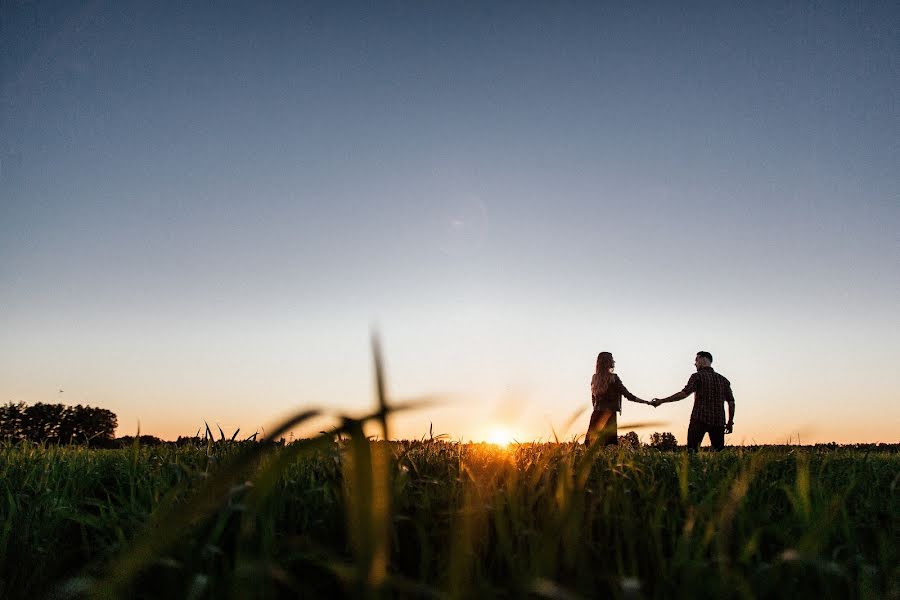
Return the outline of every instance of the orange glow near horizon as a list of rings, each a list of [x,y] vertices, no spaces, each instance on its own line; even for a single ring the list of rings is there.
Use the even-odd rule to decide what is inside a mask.
[[[515,441],[514,435],[512,433],[507,427],[500,425],[492,427],[485,441],[501,447],[507,447]]]
[[[433,422],[433,434],[444,439],[465,442],[483,441],[504,448],[516,442],[551,441],[556,438],[564,442],[583,435],[589,417],[585,413],[567,427],[562,418],[547,420],[539,410],[529,405],[523,410],[527,413],[510,420],[494,420],[488,415],[473,415],[471,410],[451,409],[437,410],[424,416],[413,412],[401,414],[392,419],[391,434],[392,439],[421,439],[430,435],[429,424]],[[764,444],[867,443],[898,443],[896,432],[888,426],[875,427],[862,414],[855,420],[846,419],[838,436],[824,424],[806,422],[796,419],[776,425],[765,420],[765,413],[758,407],[747,404],[743,413],[738,413],[738,427],[733,435],[726,436],[726,444],[735,446]],[[120,418],[116,436],[135,435],[138,431],[173,441],[179,436],[192,436],[199,429],[202,437],[205,423],[200,410],[195,418],[169,410],[147,410],[143,416],[129,415],[118,406],[108,406]],[[629,419],[620,422],[619,435],[635,430],[643,443],[647,443],[653,431],[673,433],[680,443],[684,443],[692,402],[686,401],[653,411],[648,408],[627,406]],[[224,419],[207,421],[215,437],[219,437],[219,426],[229,438],[239,428],[238,439],[243,439],[258,431],[261,438],[290,415],[290,411],[273,411],[272,416],[258,415],[248,417],[236,410],[224,415]],[[297,427],[292,433],[295,438],[314,436],[339,424],[339,419],[333,415],[323,415]],[[380,437],[380,427],[373,423],[366,427],[367,434]],[[365,414],[365,409],[342,411],[350,414]]]

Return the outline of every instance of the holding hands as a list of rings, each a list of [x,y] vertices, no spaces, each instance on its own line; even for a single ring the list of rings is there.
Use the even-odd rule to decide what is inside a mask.
[[[656,398],[653,399],[648,401],[646,400],[637,399],[636,402],[656,407],[663,403],[662,402],[662,401]]]

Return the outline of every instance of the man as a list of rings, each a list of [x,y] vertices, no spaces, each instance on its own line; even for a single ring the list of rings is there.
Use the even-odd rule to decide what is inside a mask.
[[[650,402],[654,406],[682,400],[691,394],[696,394],[688,431],[687,446],[689,450],[698,450],[705,434],[709,434],[711,445],[716,450],[724,449],[724,433],[732,434],[735,403],[730,383],[724,376],[715,372],[711,366],[713,358],[710,352],[701,351],[696,354],[695,363],[697,372],[692,375],[682,391],[663,399],[654,399]],[[726,424],[723,403],[728,405],[728,419]]]

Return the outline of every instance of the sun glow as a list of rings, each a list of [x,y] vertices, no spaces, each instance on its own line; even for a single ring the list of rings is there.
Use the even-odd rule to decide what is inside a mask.
[[[490,430],[487,440],[489,443],[504,447],[514,442],[514,436],[510,430],[501,426],[497,426]]]

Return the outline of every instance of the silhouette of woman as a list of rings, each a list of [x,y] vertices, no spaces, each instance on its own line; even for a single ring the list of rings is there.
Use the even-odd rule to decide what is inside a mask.
[[[596,368],[591,380],[591,392],[593,407],[588,429],[585,438],[585,444],[599,443],[603,445],[618,445],[617,426],[617,412],[621,413],[623,396],[631,401],[641,403],[648,403],[629,392],[620,379],[614,372],[615,360],[610,352],[600,352],[597,357]]]

